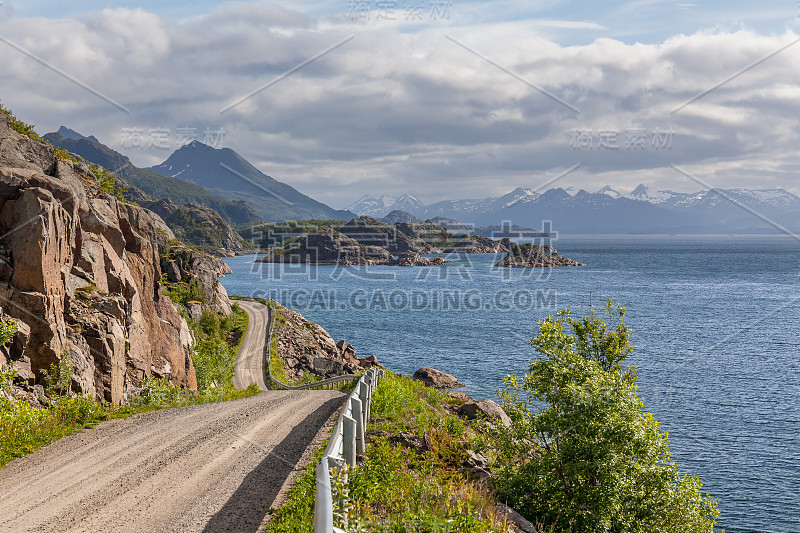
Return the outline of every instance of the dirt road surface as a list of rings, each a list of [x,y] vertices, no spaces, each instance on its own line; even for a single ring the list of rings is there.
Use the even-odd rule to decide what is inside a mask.
[[[44,531],[49,532],[254,532],[262,530],[268,519],[268,512],[284,489],[312,440],[319,444],[321,427],[341,405],[347,394],[337,391],[267,391],[248,399],[158,411],[100,423],[96,428],[64,438],[35,453],[13,461],[0,470],[0,532]],[[254,302],[239,302],[250,316],[248,331],[237,359],[235,384],[242,389],[254,381],[265,389],[262,366],[265,333],[269,318],[267,308]]]
[[[264,345],[266,338],[266,329],[270,319],[270,311],[268,307],[260,303],[241,300],[236,302],[249,316],[248,328],[237,356],[233,381],[234,385],[237,389],[244,389],[252,383],[256,383],[260,390],[267,390],[264,372]]]
[[[103,423],[96,428],[62,439],[33,454],[16,460],[0,469],[0,531],[99,532],[255,532],[263,529],[269,510],[287,478],[324,422],[341,404],[346,394],[336,391],[268,391],[244,400],[158,411]]]

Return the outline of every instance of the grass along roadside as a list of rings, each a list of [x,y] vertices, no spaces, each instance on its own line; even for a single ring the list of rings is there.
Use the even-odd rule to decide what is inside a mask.
[[[445,392],[429,388],[412,378],[390,375],[375,390],[372,399],[372,415],[368,428],[370,436],[364,455],[345,481],[343,475],[333,479],[334,501],[344,499],[347,503],[335,511],[335,525],[348,532],[375,531],[398,532],[505,532],[510,530],[503,516],[496,511],[497,501],[488,488],[468,475],[463,466],[471,450],[482,451],[486,446],[483,434],[468,426],[450,410],[462,402]],[[313,532],[313,516],[316,464],[323,454],[321,448],[309,467],[288,494],[289,502],[275,512],[266,532]]]
[[[15,397],[12,386],[16,374],[10,364],[0,369],[0,467],[17,457],[21,457],[63,437],[93,426],[102,421],[160,409],[225,401],[252,396],[260,392],[255,384],[242,391],[234,389],[232,381],[236,355],[247,328],[247,314],[235,305],[233,313],[226,318],[211,312],[205,312],[199,321],[186,319],[197,340],[192,353],[198,383],[198,392],[186,391],[162,379],[149,376],[142,382],[140,391],[126,406],[117,406],[70,392],[71,376],[74,370],[69,354],[64,354],[59,363],[51,366],[45,380],[46,397],[41,408],[34,407],[27,400]]]

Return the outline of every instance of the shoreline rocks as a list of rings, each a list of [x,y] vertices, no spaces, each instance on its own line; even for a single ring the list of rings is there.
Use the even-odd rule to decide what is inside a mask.
[[[276,338],[278,353],[283,361],[284,369],[287,378],[292,381],[299,381],[309,374],[319,379],[323,379],[345,374],[353,374],[374,367],[381,367],[374,355],[362,358],[357,357],[355,349],[343,340],[335,343],[330,335],[324,328],[304,318],[300,313],[280,307],[280,315],[283,319],[276,323],[277,331]]]
[[[413,374],[412,379],[420,381],[427,386],[442,390],[443,389],[466,387],[464,384],[459,382],[455,377],[451,375],[432,368],[424,367],[419,369]]]

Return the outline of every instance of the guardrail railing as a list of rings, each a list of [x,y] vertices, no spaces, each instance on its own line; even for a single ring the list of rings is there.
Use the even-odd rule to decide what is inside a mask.
[[[274,306],[270,306],[270,322],[267,329],[267,336],[264,351],[264,369],[267,383],[275,386],[280,389],[293,390],[299,390],[333,388],[334,385],[345,382],[350,382],[359,378],[359,375],[351,374],[346,374],[329,378],[312,383],[299,385],[291,385],[281,382],[272,375],[270,366],[271,360],[271,354],[272,338],[277,311]]]
[[[333,526],[333,498],[330,468],[347,469],[354,467],[356,463],[356,455],[364,453],[366,427],[369,420],[372,392],[384,375],[384,370],[372,368],[363,375],[349,396],[339,416],[330,439],[316,470],[316,493],[314,515],[314,533],[333,533],[341,531]]]
[[[341,533],[333,524],[333,498],[330,468],[353,468],[356,464],[356,455],[364,453],[366,427],[369,419],[372,393],[384,375],[384,369],[372,368],[360,376],[352,374],[337,376],[309,384],[292,386],[281,382],[272,376],[270,367],[272,338],[277,310],[270,305],[270,321],[268,325],[264,353],[264,370],[268,383],[282,389],[295,390],[320,388],[347,381],[351,381],[358,378],[358,382],[347,398],[338,418],[330,439],[316,470],[316,492],[314,516],[314,533]]]

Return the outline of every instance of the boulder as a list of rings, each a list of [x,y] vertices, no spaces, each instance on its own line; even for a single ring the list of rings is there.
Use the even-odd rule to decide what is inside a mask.
[[[511,531],[515,533],[537,533],[541,530],[538,529],[530,522],[513,509],[505,504],[501,503],[498,503],[495,509],[499,517],[505,518],[511,527]]]
[[[420,437],[406,432],[401,432],[396,435],[389,436],[388,441],[392,443],[398,443],[405,448],[407,448],[419,453],[423,452],[430,449],[429,443],[427,442],[427,438]]]
[[[468,395],[463,393],[457,392],[449,392],[448,394],[450,398],[459,401],[463,403],[470,402],[475,402],[475,399]]]
[[[481,481],[488,479],[491,475],[488,469],[489,458],[482,454],[474,452],[473,450],[467,450],[467,456],[462,465],[465,471],[474,479]]]
[[[468,402],[462,405],[458,410],[458,414],[463,417],[472,420],[481,416],[487,419],[495,419],[500,421],[503,425],[507,427],[511,425],[511,420],[499,404],[489,399],[484,399],[477,402]]]
[[[427,386],[439,389],[445,389],[463,387],[467,386],[458,381],[455,377],[451,375],[432,368],[423,367],[417,370],[412,377],[414,379],[422,382]]]
[[[313,371],[317,374],[325,377],[326,378],[341,375],[345,373],[341,362],[323,357],[315,357],[312,362]]]

